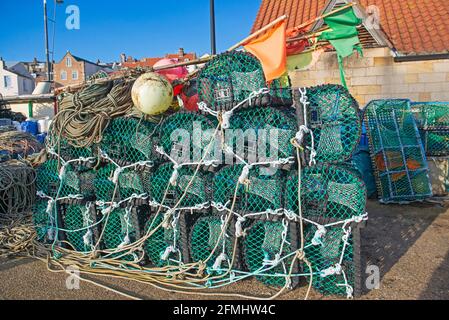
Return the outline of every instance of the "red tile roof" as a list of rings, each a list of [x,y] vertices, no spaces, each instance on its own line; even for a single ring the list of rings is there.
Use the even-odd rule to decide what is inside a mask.
[[[166,54],[165,57],[144,58],[138,61],[134,61],[126,62],[122,63],[122,67],[132,68],[141,67],[152,67],[160,60],[165,58],[174,59],[178,59],[180,63],[181,61],[182,63],[185,59],[189,59],[189,61],[197,59],[196,58],[196,54],[194,53],[185,53],[185,54],[181,56],[180,54]]]
[[[360,0],[359,3],[365,8],[371,5],[375,5],[379,8],[380,12],[381,25],[390,40],[398,51],[405,54],[430,54],[445,53],[449,52],[449,0]],[[252,30],[254,32],[285,13],[289,16],[288,27],[293,27],[319,16],[328,0],[262,0],[261,5],[254,24]]]

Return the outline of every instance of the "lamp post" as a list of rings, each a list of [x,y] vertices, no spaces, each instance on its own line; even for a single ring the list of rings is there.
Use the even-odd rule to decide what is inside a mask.
[[[215,11],[214,0],[210,0],[210,22],[211,42],[211,54],[214,55],[216,54],[216,48],[215,21]]]
[[[51,76],[52,71],[52,67],[50,63],[49,39],[48,32],[48,25],[47,4],[47,0],[43,0],[44,16],[44,21],[45,41],[45,52],[46,56],[47,74],[47,81],[51,82],[52,81]],[[55,0],[55,5],[64,3],[63,2],[63,0]],[[55,23],[55,21],[52,22]]]

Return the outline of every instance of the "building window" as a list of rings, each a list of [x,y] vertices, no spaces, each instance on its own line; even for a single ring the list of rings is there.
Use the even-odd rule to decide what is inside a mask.
[[[72,67],[72,62],[70,57],[66,57],[66,66],[68,67]]]
[[[78,80],[78,71],[74,70],[73,72],[72,70],[72,80]]]
[[[67,80],[67,72],[65,71],[61,71],[60,78],[61,76],[61,80]]]
[[[23,89],[26,93],[28,91],[27,80],[25,79],[23,79]]]
[[[12,86],[11,77],[9,76],[4,76],[4,88],[11,88]]]

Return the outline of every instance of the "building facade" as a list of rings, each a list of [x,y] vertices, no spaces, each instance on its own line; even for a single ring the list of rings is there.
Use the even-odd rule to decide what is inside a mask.
[[[0,58],[0,94],[3,96],[9,96],[24,95],[31,94],[33,91],[35,86],[34,79],[30,74],[24,64],[20,62],[7,62]]]
[[[354,11],[363,20],[363,25],[359,27],[359,36],[363,49],[363,57],[356,53],[344,61],[345,76],[349,90],[359,103],[361,108],[373,99],[394,98],[406,98],[416,101],[449,101],[449,26],[446,22],[449,18],[449,2],[445,0],[422,1],[416,0],[405,1],[387,0],[361,0],[357,1],[343,0],[295,0],[279,1],[263,0],[252,30],[254,32],[283,14],[289,14],[288,27],[294,27],[350,2],[355,2]],[[336,51],[328,50],[319,56],[315,63],[304,70],[289,72],[293,87],[307,87],[330,83],[341,83]],[[318,30],[323,27],[324,22],[320,20],[312,25],[308,31]]]
[[[55,87],[61,87],[70,85],[74,85],[82,83],[94,74],[100,71],[110,72],[112,71],[109,67],[102,66],[82,58],[73,55],[68,51],[63,58],[59,62],[54,64],[53,69],[53,76]]]
[[[178,53],[172,54],[167,54],[163,57],[154,57],[142,58],[141,60],[137,60],[130,56],[126,57],[125,53],[121,55],[121,67],[124,68],[138,68],[136,67],[147,68],[152,67],[159,61],[165,58],[169,59],[173,59],[179,62],[186,62],[198,59],[196,53],[185,53],[183,48],[180,48]],[[187,68],[190,72],[194,70],[196,66],[187,66]]]

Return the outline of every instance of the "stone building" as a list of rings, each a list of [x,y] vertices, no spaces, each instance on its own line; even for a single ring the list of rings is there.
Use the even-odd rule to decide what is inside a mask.
[[[345,60],[344,65],[348,88],[358,101],[361,107],[373,99],[388,98],[408,98],[415,101],[449,101],[449,24],[449,0],[409,0],[405,1],[393,0],[284,0],[263,0],[252,30],[255,31],[284,14],[289,16],[288,27],[294,27],[350,2],[355,2],[354,11],[363,20],[363,24],[359,29],[359,35],[363,48],[363,58],[357,52]],[[336,52],[329,50],[322,54],[315,64],[306,70],[290,72],[293,86],[311,86],[328,83],[341,83]],[[324,26],[321,20],[310,26],[309,30],[318,30]]]

